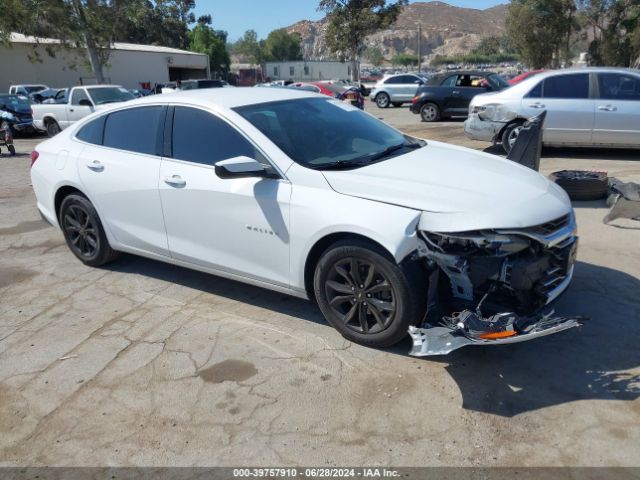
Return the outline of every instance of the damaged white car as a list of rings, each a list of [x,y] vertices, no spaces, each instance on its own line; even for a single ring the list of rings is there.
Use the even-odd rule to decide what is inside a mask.
[[[315,300],[329,323],[348,339],[368,346],[387,347],[412,333],[415,355],[443,354],[467,344],[493,345],[529,339],[577,326],[581,318],[553,317],[548,306],[571,282],[577,246],[575,218],[568,198],[562,189],[539,174],[504,159],[466,149],[406,136],[370,115],[336,100],[302,91],[239,88],[187,92],[144,98],[93,115],[38,146],[32,157],[32,180],[39,210],[50,223],[60,227],[72,253],[88,266],[99,266],[127,252]]]

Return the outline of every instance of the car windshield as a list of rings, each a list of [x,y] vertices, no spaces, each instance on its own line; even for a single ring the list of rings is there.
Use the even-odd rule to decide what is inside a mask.
[[[511,85],[504,78],[497,74],[492,74],[487,77],[488,81],[495,91],[496,90],[502,90],[510,87]]]
[[[408,137],[368,114],[352,106],[333,99],[311,98],[303,98],[238,107],[235,110],[266,136],[293,160],[306,167],[316,169],[345,169],[356,168],[401,154],[425,145],[425,142]]]
[[[30,109],[30,103],[28,99],[14,95],[0,95],[0,105],[6,105],[8,109],[16,111],[26,111]]]
[[[111,103],[122,102],[134,99],[135,97],[125,89],[121,87],[104,87],[100,88],[87,88],[88,92],[92,99],[95,105],[101,105]]]

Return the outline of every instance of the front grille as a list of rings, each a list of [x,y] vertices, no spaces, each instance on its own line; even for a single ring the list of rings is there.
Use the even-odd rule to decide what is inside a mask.
[[[526,230],[532,233],[547,236],[569,225],[572,215],[568,214],[561,217],[546,223],[528,228]]]
[[[570,273],[574,260],[572,257],[575,251],[575,241],[573,239],[563,242],[563,246],[546,250],[550,253],[549,260],[549,268],[545,271],[544,275],[536,284],[536,290],[543,295],[548,295],[564,281]]]

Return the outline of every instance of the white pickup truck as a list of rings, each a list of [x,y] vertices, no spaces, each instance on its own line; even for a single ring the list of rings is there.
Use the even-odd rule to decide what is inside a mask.
[[[111,85],[96,85],[92,86],[80,86],[72,88],[68,96],[68,102],[61,104],[32,104],[34,127],[40,130],[46,131],[49,136],[54,136],[61,131],[89,114],[113,104],[127,101],[135,98],[130,92],[121,86]]]

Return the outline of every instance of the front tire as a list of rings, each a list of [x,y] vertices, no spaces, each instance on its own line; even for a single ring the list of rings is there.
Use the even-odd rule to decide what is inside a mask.
[[[418,323],[423,317],[426,307],[426,288],[422,289],[425,283],[417,265],[400,266],[388,258],[381,249],[362,241],[348,241],[334,244],[321,257],[316,268],[314,278],[314,291],[317,302],[327,321],[347,339],[359,344],[372,347],[388,347],[401,341],[407,334],[409,326]]]
[[[59,214],[59,221],[68,247],[77,258],[86,265],[96,267],[103,265],[115,259],[119,254],[109,246],[104,229],[96,211],[91,202],[81,194],[69,194],[62,202]]]
[[[506,154],[509,154],[514,145],[517,140],[519,133],[523,126],[523,122],[513,122],[506,127],[503,132],[501,140],[502,147]]]
[[[388,107],[390,103],[390,99],[389,95],[383,92],[384,93],[380,93],[376,96],[375,101],[378,107],[381,108],[386,108]]]

